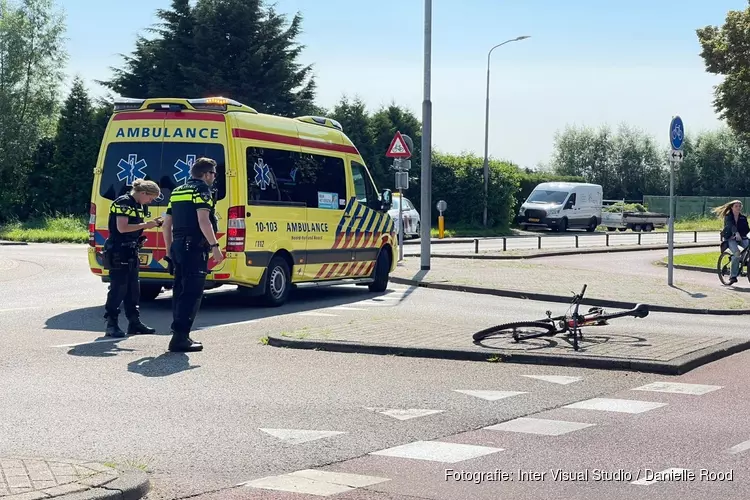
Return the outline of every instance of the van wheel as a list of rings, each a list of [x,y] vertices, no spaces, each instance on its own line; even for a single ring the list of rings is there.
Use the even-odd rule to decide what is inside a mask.
[[[588,231],[586,232],[593,232],[595,231],[598,224],[597,225],[597,221],[596,217],[592,217],[590,221],[589,225],[586,230]]]
[[[155,300],[162,290],[162,288],[160,285],[148,284],[140,283],[140,301],[146,302]]]
[[[266,270],[267,276],[265,288],[263,296],[263,302],[266,306],[273,307],[278,307],[285,303],[291,290],[290,270],[288,264],[282,257],[276,256],[271,261]]]
[[[390,259],[386,252],[382,249],[380,249],[372,277],[374,278],[374,282],[368,285],[369,290],[372,292],[384,292],[387,288],[389,279],[390,265]]]

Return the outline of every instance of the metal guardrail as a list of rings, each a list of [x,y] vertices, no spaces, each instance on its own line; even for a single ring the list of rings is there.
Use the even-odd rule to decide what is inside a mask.
[[[537,249],[543,249],[542,240],[549,240],[558,242],[565,239],[575,238],[575,248],[579,248],[580,244],[580,238],[585,240],[598,239],[604,238],[604,246],[609,247],[611,238],[616,241],[631,240],[638,240],[632,244],[640,246],[643,245],[643,237],[646,236],[650,239],[656,235],[664,235],[663,241],[657,241],[644,243],[654,245],[669,244],[669,232],[625,233],[611,233],[607,232],[602,234],[572,235],[562,235],[553,237],[540,235],[536,236],[516,236],[481,238],[475,238],[471,239],[474,244],[474,253],[478,254],[480,249],[480,241],[502,241],[502,251],[508,251],[508,241],[527,240],[537,239]],[[713,235],[717,238],[717,245],[722,241],[717,231],[674,231],[675,239],[674,243],[699,243],[698,238],[698,234]],[[677,236],[680,234],[690,234],[693,238],[683,239],[679,242]],[[447,244],[465,244],[469,241],[444,242]],[[570,248],[556,245],[546,248]],[[527,247],[522,248],[515,248],[510,250],[530,249]],[[629,243],[621,243],[622,246]],[[708,243],[707,239],[703,240]]]

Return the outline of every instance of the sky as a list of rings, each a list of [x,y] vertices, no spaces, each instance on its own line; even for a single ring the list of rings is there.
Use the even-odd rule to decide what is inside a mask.
[[[487,54],[492,46],[525,34],[530,39],[506,44],[493,51],[490,63],[489,155],[531,168],[550,161],[556,133],[567,126],[618,127],[622,122],[653,135],[665,149],[668,145],[669,122],[675,114],[682,117],[687,135],[723,126],[713,107],[714,87],[722,79],[706,72],[695,30],[706,25],[722,25],[729,10],[747,9],[749,0],[630,0],[626,2],[594,0],[432,0],[431,91],[433,147],[443,152],[484,154]],[[303,14],[303,33],[298,40],[307,47],[299,62],[313,65],[318,86],[317,104],[330,108],[344,95],[361,98],[371,111],[392,103],[404,106],[421,118],[424,95],[424,0],[379,0],[375,2],[344,0],[275,0],[276,11],[292,14]],[[56,0],[66,14],[69,81],[78,73],[94,96],[106,91],[94,82],[111,77],[111,67],[122,67],[120,54],[132,52],[137,35],[157,21],[155,10],[169,7],[170,0]]]

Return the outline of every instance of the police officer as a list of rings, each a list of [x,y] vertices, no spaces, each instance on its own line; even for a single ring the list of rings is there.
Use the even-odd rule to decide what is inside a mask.
[[[106,336],[121,338],[127,336],[118,326],[119,307],[124,301],[124,310],[129,323],[127,333],[131,335],[136,334],[154,334],[155,330],[140,322],[139,305],[140,293],[138,252],[142,238],[142,230],[162,225],[162,219],[157,217],[154,221],[144,222],[145,205],[150,203],[160,195],[160,188],[155,182],[137,179],[133,182],[131,191],[114,200],[110,208],[108,224],[109,235],[104,248],[110,276],[110,285],[105,306]]]
[[[191,178],[183,185],[176,188],[172,191],[164,223],[164,232],[165,242],[169,251],[170,266],[174,270],[172,339],[169,344],[169,350],[175,352],[191,352],[200,351],[204,348],[201,343],[193,341],[189,335],[203,296],[204,285],[208,271],[209,252],[217,264],[223,261],[224,257],[220,250],[216,234],[218,229],[211,187],[216,179],[216,162],[209,158],[198,158],[192,165],[190,171]]]

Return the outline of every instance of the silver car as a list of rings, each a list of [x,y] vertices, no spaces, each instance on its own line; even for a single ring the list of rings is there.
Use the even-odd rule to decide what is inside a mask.
[[[420,217],[419,213],[415,208],[413,204],[408,198],[404,197],[403,200],[402,216],[404,224],[404,239],[414,237],[418,238],[420,233]],[[400,230],[398,218],[399,212],[399,207],[401,200],[399,193],[393,193],[392,204],[389,214],[394,221],[394,230],[398,236]]]

